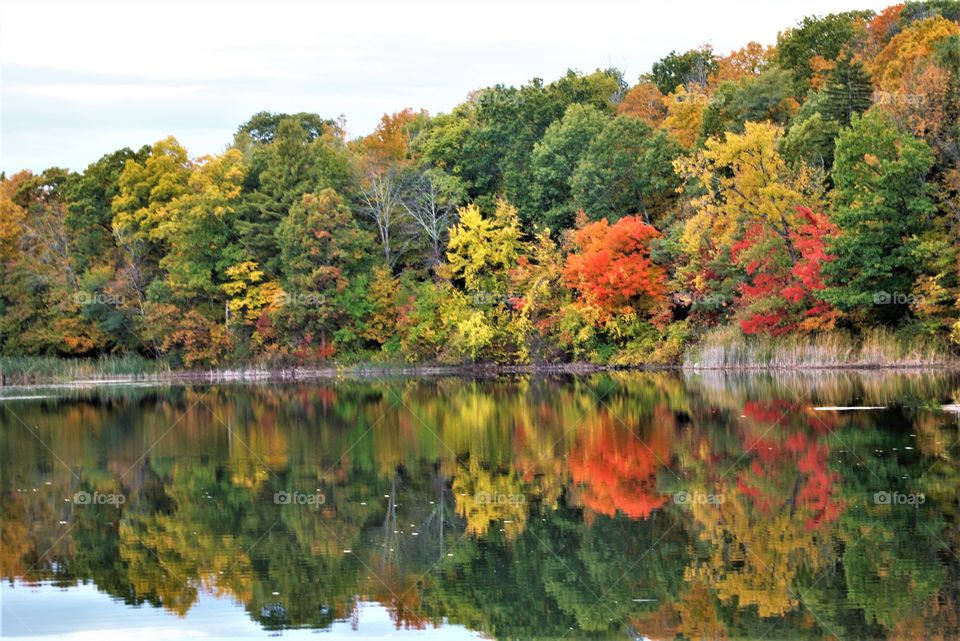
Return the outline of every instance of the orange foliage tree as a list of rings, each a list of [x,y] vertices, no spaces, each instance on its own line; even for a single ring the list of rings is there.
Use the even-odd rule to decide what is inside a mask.
[[[653,128],[659,127],[668,114],[663,95],[657,86],[651,82],[640,82],[627,93],[617,107],[617,114],[640,118]]]
[[[661,235],[654,227],[645,223],[640,216],[627,216],[610,226],[605,218],[593,223],[582,224],[573,235],[574,252],[568,256],[564,269],[564,277],[568,288],[577,290],[585,303],[599,310],[602,316],[618,313],[644,312],[654,314],[662,310],[666,302],[667,277],[664,270],[653,262],[650,256],[650,242]]]
[[[960,25],[940,16],[933,16],[913,23],[893,37],[873,61],[871,70],[875,81],[883,91],[897,92],[904,77],[916,65],[933,54],[937,44],[952,36],[960,35]]]
[[[398,162],[406,160],[409,154],[409,148],[413,133],[419,123],[425,122],[428,116],[425,111],[417,112],[409,108],[393,114],[384,114],[380,122],[373,133],[362,139],[361,144],[364,151],[370,156],[374,162]]]
[[[867,31],[866,54],[871,58],[884,48],[893,33],[905,5],[901,3],[888,7],[875,15],[867,25]]]
[[[717,70],[710,78],[711,86],[724,81],[737,81],[747,76],[755,76],[759,74],[773,57],[775,53],[775,46],[764,46],[752,40],[745,46],[719,59]]]

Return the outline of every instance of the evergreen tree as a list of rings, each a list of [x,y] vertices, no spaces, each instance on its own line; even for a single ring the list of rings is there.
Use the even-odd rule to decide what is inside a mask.
[[[845,56],[838,59],[835,67],[832,71],[825,89],[824,115],[838,123],[843,127],[849,126],[853,115],[862,113],[870,107],[872,100],[872,86],[871,81],[861,62],[851,60],[849,56]]]

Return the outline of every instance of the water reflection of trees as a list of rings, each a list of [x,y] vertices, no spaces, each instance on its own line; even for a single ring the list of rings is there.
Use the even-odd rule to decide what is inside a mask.
[[[183,615],[203,592],[234,599],[267,629],[326,625],[353,617],[364,599],[385,603],[399,627],[422,628],[448,620],[501,637],[640,635],[652,638],[752,638],[771,628],[810,638],[950,638],[957,635],[957,498],[956,419],[929,407],[955,398],[956,380],[941,376],[863,374],[727,376],[618,373],[584,378],[352,382],[282,387],[176,387],[24,404],[0,413],[0,561],[4,577],[69,585],[88,580],[128,604],[150,604]],[[923,493],[927,500],[915,508],[874,504],[873,494],[882,491]],[[67,500],[79,491],[124,494],[124,505],[75,505]],[[318,505],[277,505],[274,493],[293,490],[325,497]],[[888,411],[815,411],[821,405],[891,405]],[[676,501],[678,491],[689,497],[723,497],[723,501]],[[36,427],[36,439],[18,421]]]

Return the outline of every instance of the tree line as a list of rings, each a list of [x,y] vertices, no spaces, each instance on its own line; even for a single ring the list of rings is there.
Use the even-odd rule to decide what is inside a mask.
[[[77,174],[60,168],[3,176],[0,182],[0,351],[4,355],[90,356],[137,353],[187,367],[241,363],[586,361],[621,364],[674,362],[711,328],[734,325],[745,335],[786,336],[839,332],[855,337],[874,327],[889,327],[905,340],[930,337],[948,345],[960,343],[960,272],[960,2],[901,3],[879,12],[855,11],[806,18],[766,46],[754,42],[723,56],[708,46],[664,56],[632,85],[615,68],[474,91],[448,114],[408,110],[384,116],[372,134],[348,141],[344,121],[313,114],[258,113],[240,126],[226,152],[196,158],[172,136],[148,146],[109,153]]]

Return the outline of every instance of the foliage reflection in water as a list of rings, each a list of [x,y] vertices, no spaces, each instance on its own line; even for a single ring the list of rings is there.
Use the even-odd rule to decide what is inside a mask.
[[[868,372],[739,376],[623,373],[584,377],[359,381],[282,386],[150,387],[41,391],[0,403],[1,566],[8,593],[30,585],[59,586],[64,605],[87,583],[121,603],[169,612],[167,625],[176,627],[199,601],[217,597],[241,605],[259,630],[322,629],[356,621],[362,604],[380,604],[400,631],[455,625],[496,638],[841,638],[955,638],[960,637],[957,419],[940,408],[960,393],[960,379],[954,376]],[[82,611],[67,624],[66,631],[90,629]],[[4,616],[4,634],[20,633],[16,617]],[[27,630],[50,622],[20,621]]]

